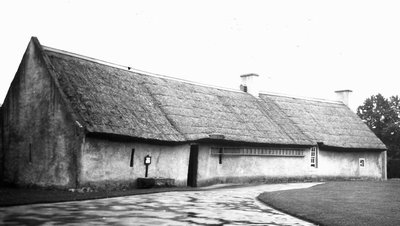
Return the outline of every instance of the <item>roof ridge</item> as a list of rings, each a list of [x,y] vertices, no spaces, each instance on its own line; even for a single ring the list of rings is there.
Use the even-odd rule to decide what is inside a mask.
[[[175,81],[182,82],[194,85],[203,86],[203,87],[212,88],[229,91],[243,93],[241,90],[231,88],[212,85],[188,80],[160,74],[150,72],[134,68],[130,66],[127,66],[98,59],[78,54],[63,50],[57,49],[52,47],[44,46],[42,45],[43,49],[47,51],[50,51],[70,56],[79,58],[85,60],[108,66],[124,70],[131,72],[138,73],[144,75],[149,76],[166,79]]]
[[[292,98],[299,99],[307,100],[311,101],[315,101],[328,103],[339,104],[343,104],[341,101],[331,100],[320,98],[310,97],[302,96],[287,94],[271,92],[264,91],[260,91],[260,95],[267,95],[276,96]]]

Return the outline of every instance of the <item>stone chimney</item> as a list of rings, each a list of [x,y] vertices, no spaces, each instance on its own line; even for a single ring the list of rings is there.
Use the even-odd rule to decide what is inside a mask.
[[[259,75],[253,73],[249,74],[241,75],[241,82],[240,89],[241,91],[249,93],[256,97],[258,97],[260,92],[259,85],[257,82]]]
[[[337,100],[342,102],[347,106],[349,106],[349,94],[353,91],[351,90],[337,90],[339,91],[335,91],[335,92],[337,96]]]

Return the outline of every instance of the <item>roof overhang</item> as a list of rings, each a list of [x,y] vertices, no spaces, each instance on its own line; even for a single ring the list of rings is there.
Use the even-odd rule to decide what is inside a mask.
[[[318,147],[321,149],[334,152],[350,152],[348,151],[357,152],[380,152],[385,151],[388,149],[386,148],[363,148],[345,147],[338,147],[334,146],[326,145],[322,143],[318,143]]]
[[[249,142],[233,140],[222,139],[208,138],[199,139],[195,140],[179,141],[172,141],[164,140],[150,139],[135,137],[124,135],[108,133],[100,132],[92,132],[86,131],[86,136],[90,138],[94,138],[113,141],[126,142],[139,142],[158,145],[170,145],[193,144],[206,144],[219,145],[234,146],[249,147],[247,146],[256,147],[263,147],[286,148],[309,148],[315,145],[309,145],[287,144],[283,144],[265,143]]]
[[[191,141],[191,143],[208,144],[219,145],[236,146],[240,146],[245,147],[243,146],[249,147],[247,146],[258,147],[266,147],[285,148],[309,148],[315,145],[309,145],[289,144],[285,144],[269,143],[249,142],[245,141],[241,141],[225,139],[221,139],[203,138],[204,139],[200,139]]]
[[[117,134],[100,132],[87,132],[86,135],[87,137],[113,141],[122,142],[138,142],[151,144],[158,145],[176,145],[188,143],[187,141],[171,141],[165,140],[151,139],[143,138]]]

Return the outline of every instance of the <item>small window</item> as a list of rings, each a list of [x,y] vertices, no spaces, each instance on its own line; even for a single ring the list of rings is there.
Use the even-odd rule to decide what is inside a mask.
[[[365,167],[365,158],[359,158],[359,166],[361,167]]]
[[[130,167],[133,167],[134,159],[134,155],[135,149],[132,149],[131,153],[130,162]]]
[[[311,167],[313,167],[317,168],[318,164],[317,166],[318,155],[317,157],[318,153],[317,147],[312,147],[311,150],[310,155],[311,159],[310,157],[311,163]]]

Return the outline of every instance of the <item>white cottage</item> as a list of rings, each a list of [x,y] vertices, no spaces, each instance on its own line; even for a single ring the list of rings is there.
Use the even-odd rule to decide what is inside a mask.
[[[386,179],[386,147],[346,105],[340,102],[307,99],[264,93],[258,94],[257,89],[249,84],[256,75],[245,75],[241,90],[229,90],[136,71],[91,58],[48,47],[42,46],[34,36],[30,42],[3,104],[1,112],[1,177],[4,182],[20,185],[31,185],[65,187],[95,186],[104,187],[136,186],[136,179],[145,175],[144,156],[152,156],[152,162],[148,167],[148,176],[172,178],[178,186],[201,186],[215,183],[265,181],[283,181],[313,179],[342,179],[357,178]]]

